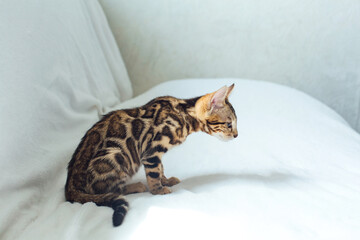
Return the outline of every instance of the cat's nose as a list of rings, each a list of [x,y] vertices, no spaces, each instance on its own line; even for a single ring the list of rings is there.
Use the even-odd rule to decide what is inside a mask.
[[[234,136],[235,139],[238,135],[238,133],[236,133],[232,136]]]

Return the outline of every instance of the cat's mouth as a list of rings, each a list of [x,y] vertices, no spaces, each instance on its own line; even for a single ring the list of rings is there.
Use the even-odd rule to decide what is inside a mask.
[[[236,137],[231,135],[229,136],[219,133],[213,133],[212,136],[214,136],[218,138],[220,140],[226,142],[231,140],[235,138]],[[236,136],[237,138],[237,135]]]

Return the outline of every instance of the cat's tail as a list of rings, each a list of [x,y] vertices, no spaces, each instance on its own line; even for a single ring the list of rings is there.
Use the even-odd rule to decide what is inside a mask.
[[[113,224],[115,227],[121,225],[128,210],[129,206],[128,202],[126,200],[123,195],[116,193],[94,194],[90,194],[79,191],[66,191],[66,197],[67,201],[72,202],[81,202],[79,203],[93,202],[95,203],[99,206],[106,206],[110,207],[114,209],[113,218]]]

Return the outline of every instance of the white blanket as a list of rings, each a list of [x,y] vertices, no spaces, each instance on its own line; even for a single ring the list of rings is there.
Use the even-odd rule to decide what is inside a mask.
[[[55,205],[47,205],[48,190],[64,184],[56,184],[62,174],[70,154],[87,128],[112,106],[132,97],[132,89],[120,54],[99,3],[95,0],[49,0],[45,1],[29,0],[1,0],[0,5],[0,204],[0,239],[16,239],[29,224],[37,219],[41,211],[50,210]],[[63,198],[62,190],[58,192],[59,199]]]
[[[101,9],[96,0],[52,0],[39,2],[35,0],[4,1],[0,3],[0,221],[0,240],[25,239],[105,240],[110,239],[308,239],[360,239],[360,137],[341,117],[324,105],[300,92],[281,86],[262,82],[232,79],[174,81],[163,84],[138,97],[121,103],[132,96],[131,86],[121,58]],[[225,143],[205,134],[197,133],[190,136],[184,144],[168,152],[164,157],[165,174],[179,178],[183,181],[173,188],[173,193],[165,196],[155,196],[148,193],[129,195],[130,209],[122,226],[113,229],[111,221],[112,209],[89,203],[83,205],[65,202],[64,191],[67,164],[85,131],[105,113],[113,109],[138,106],[159,95],[172,95],[178,97],[193,97],[215,90],[234,81],[236,85],[230,100],[233,104],[238,116],[239,138]],[[146,181],[142,168],[132,181]]]
[[[173,149],[164,155],[165,175],[178,177],[183,181],[173,188],[173,193],[163,196],[155,196],[148,193],[129,195],[130,209],[123,224],[117,228],[112,227],[112,208],[98,207],[92,203],[81,204],[64,202],[64,186],[66,178],[66,166],[72,153],[86,129],[79,122],[86,119],[86,123],[97,120],[97,112],[74,119],[73,124],[62,125],[61,121],[53,123],[57,128],[54,139],[48,139],[48,144],[38,145],[33,151],[41,157],[42,163],[35,159],[35,154],[23,161],[25,167],[38,166],[45,171],[41,178],[23,169],[19,173],[31,176],[32,181],[16,188],[14,182],[4,179],[10,185],[2,194],[2,226],[6,223],[5,239],[59,239],[207,239],[355,239],[360,239],[360,136],[338,115],[323,104],[300,92],[286,87],[263,82],[233,79],[193,80],[167,82],[156,87],[144,94],[119,105],[113,109],[142,105],[156,96],[165,95],[188,98],[215,90],[225,84],[235,83],[235,88],[230,99],[237,113],[239,137],[231,142],[222,142],[215,138],[202,133],[194,133],[180,146]],[[132,181],[145,181],[144,173],[141,169]],[[19,201],[23,202],[17,209],[4,215],[8,208]],[[22,159],[14,159],[14,166],[20,163]],[[7,169],[1,169],[2,173],[6,173]],[[44,132],[44,138],[50,134]],[[53,114],[49,111],[45,116]]]

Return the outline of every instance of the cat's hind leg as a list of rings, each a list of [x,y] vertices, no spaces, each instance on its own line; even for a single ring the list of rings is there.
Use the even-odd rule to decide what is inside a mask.
[[[146,192],[147,190],[146,186],[143,183],[139,182],[137,183],[136,183],[125,185],[122,189],[122,193],[125,195],[131,194],[138,193]]]

